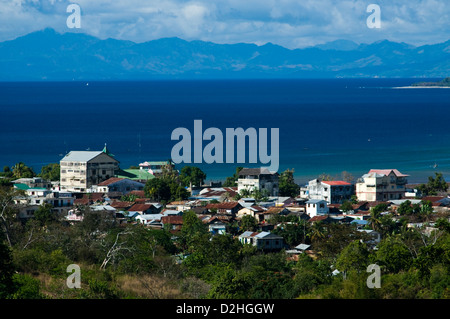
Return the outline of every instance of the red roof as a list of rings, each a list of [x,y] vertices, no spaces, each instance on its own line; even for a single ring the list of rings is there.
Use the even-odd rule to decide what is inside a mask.
[[[183,224],[183,217],[181,216],[164,216],[162,217],[161,218],[161,222],[164,224],[168,224],[179,225]]]
[[[237,202],[226,202],[222,203],[217,203],[207,204],[205,208],[209,209],[213,208],[222,209],[231,209],[237,206],[237,205],[241,205]]]
[[[327,219],[328,216],[316,216],[312,217],[310,220],[309,218],[309,222],[314,222],[323,220]]]
[[[122,178],[112,177],[98,184],[98,186],[107,186],[115,183],[124,179],[125,178]]]
[[[322,183],[332,186],[348,186],[352,185],[351,183],[343,181],[322,181]]]
[[[111,203],[110,206],[116,208],[126,208],[130,207],[135,203],[131,202],[115,201]]]
[[[406,175],[401,173],[396,169],[372,169],[369,171],[369,175],[371,173],[375,173],[388,176],[391,172],[395,172],[393,173],[398,177],[407,177],[410,175]]]
[[[149,209],[154,205],[151,204],[136,204],[132,206],[129,210],[130,211],[145,211]]]

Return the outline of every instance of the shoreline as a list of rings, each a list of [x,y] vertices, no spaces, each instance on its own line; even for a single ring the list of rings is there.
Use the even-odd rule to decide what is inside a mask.
[[[433,88],[433,89],[437,88],[450,89],[450,86],[405,86],[401,87],[392,87],[392,89],[412,89],[417,88],[421,89],[426,88]]]

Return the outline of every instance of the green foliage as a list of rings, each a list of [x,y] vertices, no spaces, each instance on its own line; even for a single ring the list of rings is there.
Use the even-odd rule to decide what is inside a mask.
[[[337,259],[336,263],[336,267],[339,271],[344,272],[348,272],[352,270],[361,271],[367,268],[368,262],[369,251],[366,245],[362,243],[357,239],[349,244],[342,250]]]
[[[16,164],[12,167],[13,177],[18,179],[21,178],[31,178],[36,176],[36,175],[33,170],[33,169],[27,166],[22,162],[20,162]]]
[[[299,192],[300,186],[295,183],[293,173],[294,175],[294,169],[290,170],[288,169],[286,170],[280,174],[279,179],[279,194],[280,196],[284,196],[295,197],[299,195]]]
[[[273,232],[274,233],[282,237],[286,243],[290,246],[298,245],[300,243],[306,240],[306,233],[307,225],[306,221],[301,220],[301,221],[290,219],[293,220],[288,222],[289,218],[282,218],[288,221],[275,229]]]
[[[402,270],[408,270],[413,262],[413,257],[408,249],[402,241],[396,236],[390,236],[380,241],[382,242],[378,245],[378,249],[376,255],[376,263],[380,266],[382,270],[392,273],[397,273]]]
[[[10,299],[40,299],[44,298],[40,291],[40,282],[36,279],[34,279],[31,275],[25,274],[14,274],[13,278],[14,282],[15,292],[11,295]]]
[[[240,231],[244,232],[245,231],[256,231],[258,224],[256,218],[250,215],[245,215],[241,218],[240,225]]]
[[[201,168],[189,166],[185,166],[181,169],[179,177],[181,182],[181,185],[187,187],[191,185],[196,186],[201,186],[206,178],[206,174],[200,169]]]
[[[4,299],[10,295],[14,292],[13,285],[13,276],[15,269],[13,262],[12,253],[9,247],[5,243],[3,239],[2,233],[0,231],[0,299]]]
[[[242,167],[237,167],[235,173],[234,172],[233,176],[227,177],[225,181],[222,186],[225,187],[236,187],[237,185],[237,181],[239,177],[239,172],[244,168]]]
[[[350,201],[344,201],[340,207],[340,210],[344,212],[348,212],[353,210],[352,202]]]
[[[436,171],[435,176],[435,177],[430,176],[429,175],[427,184],[423,184],[419,185],[418,189],[422,194],[424,196],[433,195],[437,195],[438,192],[446,192],[448,188],[448,185],[444,179],[442,173],[437,173]]]
[[[148,181],[147,182],[144,188],[145,196],[159,202],[166,202],[176,200],[183,200],[189,198],[189,192],[174,179],[166,178],[155,178]]]
[[[59,181],[60,179],[60,164],[56,163],[53,163],[46,165],[41,168],[41,174],[40,172],[39,176],[46,180],[53,181]]]
[[[305,294],[309,293],[313,290],[321,285],[328,284],[331,282],[331,275],[330,264],[323,261],[314,261],[312,258],[305,254],[300,254],[298,258],[298,262],[294,267],[296,274],[294,278],[295,287],[299,294]]]
[[[34,213],[34,218],[39,222],[41,226],[48,225],[48,224],[57,220],[57,216],[55,212],[53,211],[53,207],[51,204],[45,203],[41,205],[40,205],[36,211]]]

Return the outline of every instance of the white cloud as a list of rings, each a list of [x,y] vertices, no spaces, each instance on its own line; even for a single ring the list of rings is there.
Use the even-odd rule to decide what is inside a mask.
[[[358,42],[371,42],[383,39],[419,44],[448,41],[450,30],[450,7],[447,0],[344,0],[340,1],[328,0],[193,0],[73,0],[0,0],[0,41],[14,38],[27,33],[47,27],[51,27],[61,32],[70,31],[65,23],[68,14],[65,10],[68,4],[73,2],[80,5],[82,13],[82,32],[105,38],[111,37],[141,42],[159,38],[175,36],[189,40],[197,39],[223,43],[249,42],[256,43],[270,42],[293,48],[312,45],[338,39],[346,39]],[[376,30],[367,28],[366,21],[368,14],[365,9],[373,2],[381,6],[382,29]]]

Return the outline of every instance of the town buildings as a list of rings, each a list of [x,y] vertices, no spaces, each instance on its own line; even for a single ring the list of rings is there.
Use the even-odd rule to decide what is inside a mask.
[[[399,199],[403,198],[405,196],[407,180],[408,175],[402,174],[396,169],[371,169],[368,173],[363,175],[356,183],[356,194],[359,201],[385,201]]]

